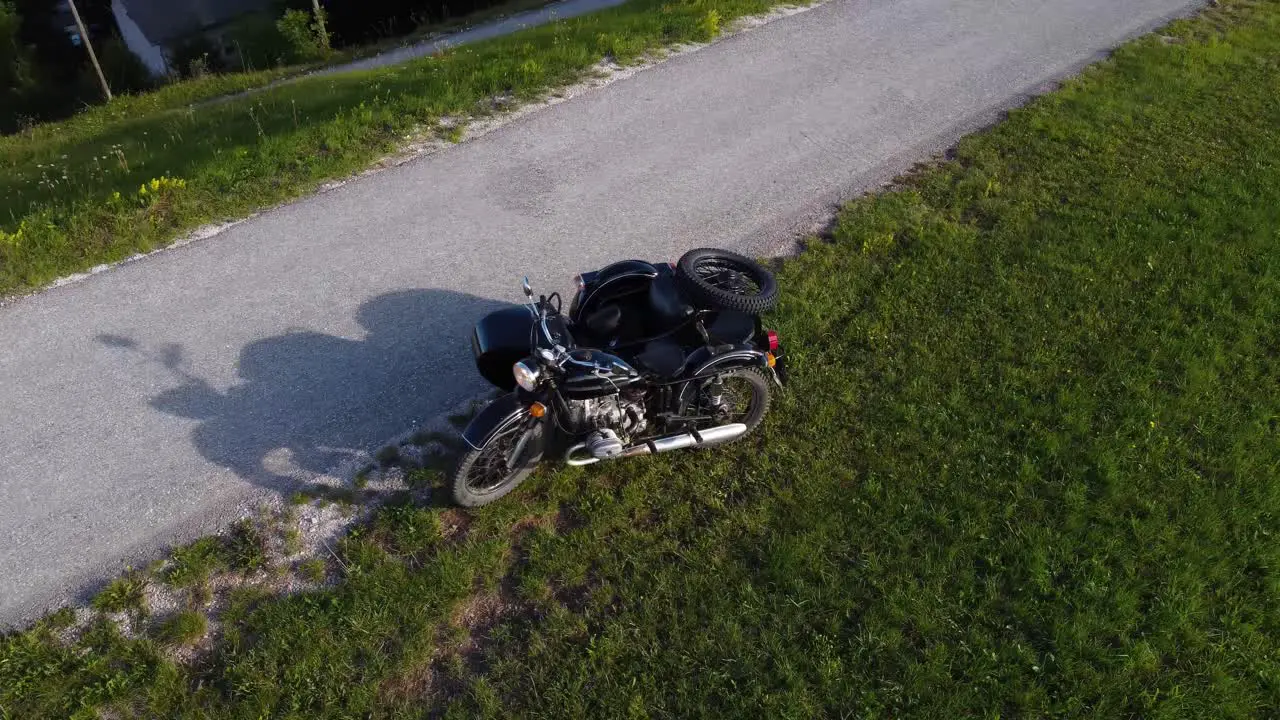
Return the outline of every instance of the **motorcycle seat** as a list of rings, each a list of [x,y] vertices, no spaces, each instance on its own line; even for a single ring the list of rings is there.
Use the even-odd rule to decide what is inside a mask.
[[[686,359],[685,352],[678,343],[669,338],[663,338],[646,343],[644,349],[634,358],[638,364],[661,378],[671,378],[676,376],[683,370]]]

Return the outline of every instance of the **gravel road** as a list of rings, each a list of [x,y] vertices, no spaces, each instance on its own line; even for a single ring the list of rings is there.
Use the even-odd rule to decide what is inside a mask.
[[[467,332],[477,316],[519,296],[519,277],[527,274],[541,290],[567,289],[575,272],[628,256],[671,260],[693,245],[718,245],[764,254],[788,248],[796,230],[811,227],[839,200],[875,186],[1128,38],[1192,7],[1186,0],[835,0],[818,8],[754,29],[510,123],[490,134],[258,216],[221,233],[0,307],[0,625],[21,622],[174,543],[218,528],[258,494],[283,491],[444,412],[484,389],[470,364]]]

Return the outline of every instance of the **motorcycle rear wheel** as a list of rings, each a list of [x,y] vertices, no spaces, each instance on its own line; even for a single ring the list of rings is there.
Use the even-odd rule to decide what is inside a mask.
[[[493,502],[510,493],[532,474],[542,458],[541,424],[527,429],[524,424],[516,424],[494,436],[481,449],[471,449],[460,458],[451,483],[452,496],[455,503],[464,507],[479,507]],[[525,432],[533,434],[527,440],[519,458],[509,466],[507,460]]]
[[[695,424],[695,429],[700,430],[733,423],[745,424],[748,429],[744,434],[733,439],[705,443],[697,447],[706,448],[740,440],[754,433],[769,411],[772,401],[772,381],[767,377],[766,371],[751,367],[737,369],[719,376],[722,383],[722,398],[720,412],[714,419],[703,420]],[[691,399],[693,412],[705,412],[709,383],[693,390],[696,395]]]

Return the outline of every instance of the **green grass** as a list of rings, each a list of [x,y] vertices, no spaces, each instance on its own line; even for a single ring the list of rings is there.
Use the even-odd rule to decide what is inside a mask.
[[[513,0],[451,20],[424,25],[408,35],[335,51],[322,62],[306,62],[259,70],[254,69],[206,75],[167,83],[153,90],[135,94],[117,93],[112,103],[89,107],[66,121],[39,124],[13,135],[27,140],[41,142],[68,135],[91,135],[111,125],[122,123],[143,115],[173,110],[185,110],[190,106],[247,91],[260,89],[278,81],[301,75],[321,67],[344,64],[356,59],[368,57],[399,47],[415,44],[435,36],[460,30],[504,17],[544,6],[556,0]]]
[[[989,131],[961,142],[952,161],[916,172],[900,189],[845,206],[829,240],[818,240],[780,270],[783,303],[770,319],[788,347],[794,380],[759,436],[712,453],[685,453],[537,476],[511,498],[476,513],[395,503],[338,546],[343,582],[321,591],[274,599],[252,589],[237,591],[223,620],[224,638],[206,663],[190,669],[163,661],[149,640],[126,640],[100,626],[72,649],[58,644],[46,624],[0,641],[0,706],[13,717],[62,717],[97,706],[140,717],[589,717],[1267,717],[1280,701],[1280,236],[1280,3],[1238,1],[1164,30],[1175,42],[1145,38]]]
[[[204,585],[213,573],[226,567],[228,563],[226,548],[222,539],[215,537],[206,537],[173,551],[170,558],[171,562],[164,575],[164,580],[174,587],[182,588]]]
[[[300,531],[295,527],[290,527],[283,532],[283,549],[286,555],[292,556],[302,551],[302,536]]]
[[[213,574],[229,569],[241,572],[250,572],[266,568],[268,561],[268,541],[264,530],[246,518],[234,523],[225,537],[206,537],[172,551],[167,565],[161,574],[161,580],[175,588],[190,588],[200,591],[200,597],[204,594],[203,589]],[[287,552],[301,543],[295,532],[291,533],[287,531],[280,533]]]
[[[313,190],[325,180],[349,174],[394,149],[415,130],[437,128],[443,136],[456,140],[460,128],[444,129],[447,118],[483,114],[497,95],[527,102],[581,78],[607,55],[627,63],[672,42],[709,39],[724,21],[769,9],[775,0],[689,0],[673,3],[637,0],[620,7],[535,28],[391,68],[307,79],[220,103],[191,108],[193,100],[264,82],[269,76],[215,78],[111,104],[62,123],[41,126],[30,133],[0,138],[0,291],[0,295],[39,286],[61,276],[168,244],[185,230],[206,222],[237,217]],[[184,183],[140,194],[138,190],[156,178],[174,178]]]
[[[300,563],[298,569],[299,575],[306,580],[313,582],[320,582],[325,578],[327,570],[323,560],[317,558],[313,558]]]
[[[145,613],[146,609],[145,596],[146,578],[140,574],[131,572],[112,581],[94,597],[91,604],[93,608],[107,612],[116,612],[133,611]]]
[[[157,632],[159,638],[164,642],[171,645],[189,645],[199,640],[205,635],[207,628],[207,619],[202,613],[190,610],[177,612],[161,624]]]

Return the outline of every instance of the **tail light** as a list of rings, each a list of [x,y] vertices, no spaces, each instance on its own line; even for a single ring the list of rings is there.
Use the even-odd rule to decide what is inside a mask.
[[[780,347],[778,332],[771,330],[766,330],[766,335],[768,342],[768,347],[771,352],[776,352]]]
[[[586,283],[582,275],[580,274],[574,277],[574,279],[577,289],[579,292],[585,289]]]

